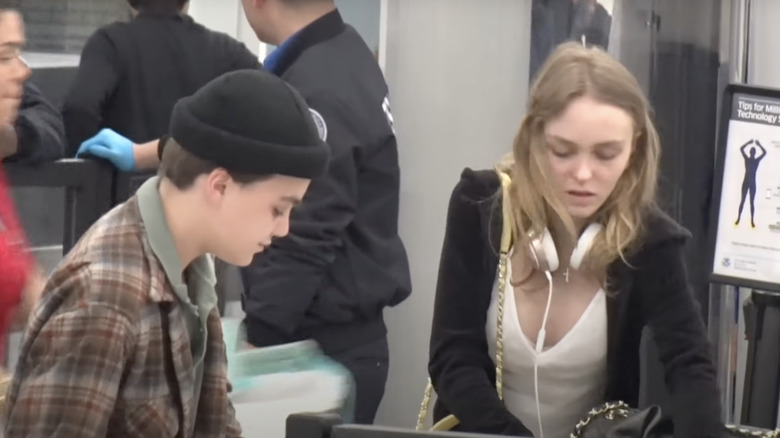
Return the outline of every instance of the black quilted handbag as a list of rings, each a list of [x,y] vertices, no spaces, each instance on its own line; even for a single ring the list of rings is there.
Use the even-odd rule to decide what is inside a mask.
[[[569,438],[673,438],[673,424],[669,418],[663,416],[660,407],[654,406],[641,410],[631,408],[625,403],[619,402],[609,402],[599,407],[592,409],[585,418],[578,422]],[[722,436],[728,438],[780,438],[780,429],[773,430],[727,425]]]

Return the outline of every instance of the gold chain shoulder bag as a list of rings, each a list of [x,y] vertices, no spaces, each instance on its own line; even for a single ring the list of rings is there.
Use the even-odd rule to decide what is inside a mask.
[[[508,255],[512,240],[512,232],[508,188],[511,181],[508,175],[497,171],[501,181],[502,191],[502,205],[503,221],[500,245],[498,272],[498,293],[496,347],[496,379],[495,383],[499,399],[503,399],[503,326],[504,304]],[[418,416],[416,430],[423,430],[428,413],[433,390],[432,382],[429,377],[426,387]],[[432,425],[431,430],[438,431],[451,430],[459,424],[459,420],[453,415],[449,415]]]

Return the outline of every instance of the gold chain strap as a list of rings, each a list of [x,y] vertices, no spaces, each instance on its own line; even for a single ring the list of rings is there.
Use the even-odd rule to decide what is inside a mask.
[[[780,429],[776,429],[772,431],[753,430],[739,427],[734,425],[726,425],[726,429],[730,432],[739,436],[747,438],[776,438],[780,437]]]
[[[588,425],[599,417],[603,416],[610,420],[618,418],[627,418],[629,413],[629,406],[625,403],[621,401],[615,402],[608,402],[597,408],[594,408],[590,410],[587,416],[576,424],[574,432],[570,433],[570,438],[581,438],[583,432]]]
[[[498,279],[497,325],[496,344],[496,388],[499,399],[503,400],[503,352],[504,348],[503,341],[503,327],[504,305],[505,290],[507,281],[506,275],[507,271],[507,262],[508,256],[506,251],[502,251],[499,258]]]
[[[418,416],[416,427],[416,431],[421,431],[424,426],[424,422],[427,416],[431,398],[432,392],[432,384],[430,378],[429,378],[425,389],[423,398]]]
[[[498,269],[498,294],[496,344],[496,377],[495,384],[499,399],[503,400],[503,324],[505,291],[507,280],[506,276],[507,272],[508,254],[512,240],[512,225],[510,211],[510,203],[508,191],[511,181],[508,175],[502,172],[498,172],[502,188],[502,210],[503,218]],[[422,431],[427,417],[433,390],[432,382],[429,378],[427,383],[417,421],[416,430]],[[457,419],[451,415],[436,424],[433,428],[437,430],[447,430],[457,424]]]
[[[498,276],[498,298],[497,313],[496,356],[496,388],[499,399],[503,399],[503,327],[504,301],[507,279],[506,279],[508,256],[507,251],[501,251],[499,259]],[[427,417],[433,390],[432,382],[429,378],[426,386],[417,421],[416,430],[421,431],[424,427],[424,422]],[[448,422],[455,421],[452,417]]]

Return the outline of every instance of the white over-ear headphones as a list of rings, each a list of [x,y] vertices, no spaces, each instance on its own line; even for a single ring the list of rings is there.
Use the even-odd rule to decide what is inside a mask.
[[[554,240],[551,233],[548,228],[544,228],[540,235],[532,239],[529,245],[529,253],[537,269],[544,272],[556,272],[559,268],[559,259]],[[603,226],[598,223],[590,223],[579,238],[570,258],[569,266],[574,269],[579,269],[586,255],[590,249],[597,235],[603,230]],[[509,197],[509,187],[511,184],[511,177],[503,171],[498,172],[502,187],[502,201],[503,221],[511,220],[511,213],[510,215],[511,203]]]
[[[529,247],[531,258],[535,262],[535,267],[541,271],[556,272],[559,268],[559,259],[553,238],[549,230],[546,227],[539,236],[531,241]],[[580,237],[571,255],[569,264],[572,269],[579,269],[587,253],[590,249],[597,235],[603,230],[603,225],[596,223],[590,223],[586,228]]]

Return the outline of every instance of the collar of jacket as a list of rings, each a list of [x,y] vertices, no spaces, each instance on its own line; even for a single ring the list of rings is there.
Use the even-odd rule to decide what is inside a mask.
[[[140,11],[138,13],[134,18],[134,20],[141,19],[164,19],[187,20],[193,20],[189,15],[182,14],[179,10],[160,9],[156,9],[152,8],[152,9]]]
[[[264,60],[264,66],[270,71],[278,76],[282,76],[304,51],[313,46],[328,40],[336,36],[345,30],[346,26],[338,10],[334,9],[311,23],[286,40],[273,52]]]

